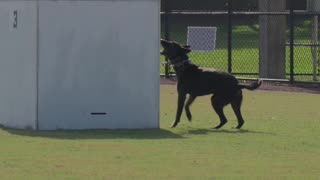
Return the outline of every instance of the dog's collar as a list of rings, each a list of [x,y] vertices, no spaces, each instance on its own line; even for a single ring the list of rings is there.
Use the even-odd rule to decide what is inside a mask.
[[[187,64],[191,64],[191,61],[188,59],[184,59],[186,60],[183,60],[177,63],[169,63],[172,64],[174,67],[179,68],[186,65]]]
[[[182,72],[183,71],[189,68],[192,63],[189,59],[185,59],[187,60],[183,60],[177,63],[171,63],[176,71]]]

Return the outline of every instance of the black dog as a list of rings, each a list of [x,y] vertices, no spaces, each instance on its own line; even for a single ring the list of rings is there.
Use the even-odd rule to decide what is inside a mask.
[[[161,44],[164,48],[161,54],[167,57],[172,65],[176,73],[177,79],[178,101],[178,106],[176,114],[176,118],[172,126],[174,128],[179,123],[187,93],[189,97],[185,105],[185,109],[188,120],[191,121],[192,117],[189,107],[198,95],[199,96],[213,94],[211,101],[213,108],[220,118],[220,124],[214,128],[218,129],[221,128],[227,121],[223,111],[224,106],[226,106],[230,102],[238,120],[238,125],[236,128],[240,129],[244,123],[240,109],[242,101],[242,89],[245,88],[251,90],[255,90],[261,85],[262,81],[258,81],[249,85],[241,85],[234,76],[228,73],[214,70],[211,71],[202,69],[190,62],[187,54],[191,52],[190,46],[183,46],[176,42],[161,40]]]

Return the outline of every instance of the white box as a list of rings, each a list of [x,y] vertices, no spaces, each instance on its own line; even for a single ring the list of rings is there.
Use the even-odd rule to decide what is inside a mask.
[[[160,9],[160,0],[44,0],[14,1],[0,0],[0,124],[14,128],[47,130],[66,129],[126,129],[159,128],[159,73]]]

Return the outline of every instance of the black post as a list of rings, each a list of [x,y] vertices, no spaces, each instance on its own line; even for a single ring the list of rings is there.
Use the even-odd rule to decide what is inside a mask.
[[[228,0],[228,72],[231,73],[232,73],[232,0]]]
[[[162,0],[164,1],[163,6],[164,4],[164,32],[165,30],[164,35],[166,40],[170,40],[169,21],[168,23],[169,20],[168,13],[169,8],[168,3],[169,0]],[[169,68],[168,58],[165,58],[165,77],[168,78],[169,76],[169,70],[170,66]]]
[[[293,83],[294,81],[294,3],[293,5],[294,1],[295,0],[291,0],[290,3],[290,83]]]

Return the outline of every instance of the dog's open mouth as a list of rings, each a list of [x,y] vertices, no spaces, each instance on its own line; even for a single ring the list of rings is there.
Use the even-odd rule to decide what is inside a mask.
[[[161,40],[161,44],[163,48],[162,52],[161,50],[160,53],[162,55],[166,55],[165,51],[165,47],[167,47],[168,43],[168,42],[162,39]]]
[[[161,39],[161,44],[163,48],[163,49],[160,53],[160,54],[165,56],[166,54],[166,48],[168,48],[169,42],[166,41]]]

